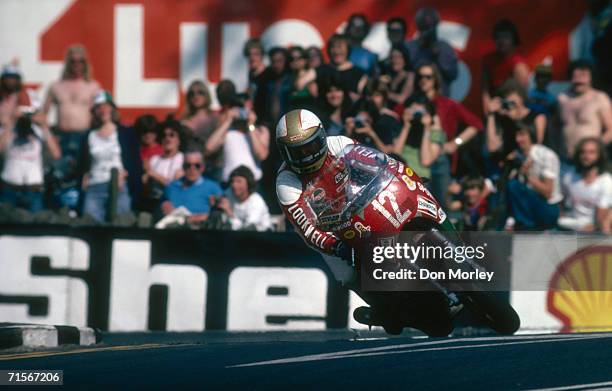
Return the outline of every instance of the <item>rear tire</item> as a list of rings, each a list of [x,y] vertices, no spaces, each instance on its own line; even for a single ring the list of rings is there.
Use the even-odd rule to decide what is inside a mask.
[[[475,315],[485,322],[486,325],[498,333],[506,335],[513,335],[520,327],[520,318],[516,312],[509,303],[490,292],[480,291],[471,291],[461,293],[461,298],[464,305]]]

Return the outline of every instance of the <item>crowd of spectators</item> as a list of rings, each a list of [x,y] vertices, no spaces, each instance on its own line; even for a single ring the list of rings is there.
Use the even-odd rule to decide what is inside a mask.
[[[44,209],[67,210],[72,214],[86,215],[100,223],[117,223],[117,215],[148,213],[162,226],[180,223],[187,226],[266,231],[273,227],[271,215],[280,214],[273,187],[281,160],[273,142],[276,121],[290,109],[305,108],[315,112],[322,120],[329,135],[346,135],[408,163],[420,176],[428,178],[427,187],[464,229],[612,231],[612,177],[607,156],[612,142],[612,111],[609,82],[612,73],[601,53],[610,48],[612,25],[608,8],[589,11],[599,22],[583,49],[584,58],[572,62],[568,70],[569,88],[556,96],[549,89],[553,71],[548,60],[531,70],[521,52],[520,32],[512,21],[503,18],[496,23],[490,36],[496,48],[482,58],[481,73],[481,109],[473,111],[449,97],[450,86],[458,75],[458,57],[450,45],[436,35],[440,17],[436,9],[425,7],[417,11],[413,22],[396,16],[387,20],[388,55],[382,59],[362,45],[371,27],[365,15],[357,13],[349,16],[343,32],[334,33],[323,48],[294,46],[265,48],[258,38],[247,40],[243,52],[248,64],[248,87],[240,92],[231,80],[220,80],[215,91],[220,108],[213,110],[210,86],[202,80],[193,80],[187,89],[183,111],[161,119],[149,114],[142,115],[130,126],[122,122],[112,96],[94,80],[86,49],[78,44],[67,49],[61,80],[53,83],[37,108],[22,86],[22,76],[14,64],[3,67],[0,85],[0,151],[3,155],[0,202],[35,213]],[[418,34],[412,39],[407,39],[408,23],[414,23]],[[56,120],[52,127],[47,121],[50,110],[55,108]]]

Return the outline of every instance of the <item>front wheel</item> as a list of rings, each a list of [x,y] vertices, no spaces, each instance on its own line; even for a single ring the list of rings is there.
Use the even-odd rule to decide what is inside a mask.
[[[512,335],[520,328],[520,319],[517,313],[509,303],[492,293],[483,291],[470,291],[461,293],[461,300],[470,311],[486,323],[488,327],[501,334]]]

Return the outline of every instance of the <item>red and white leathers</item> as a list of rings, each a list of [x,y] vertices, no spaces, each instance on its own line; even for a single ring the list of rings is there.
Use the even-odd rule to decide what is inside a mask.
[[[340,180],[338,176],[342,171],[329,169],[331,164],[341,153],[347,145],[356,144],[353,140],[344,136],[327,136],[328,155],[322,167],[316,172],[312,174],[306,174],[299,176],[283,164],[279,170],[276,183],[276,190],[278,199],[285,215],[306,243],[308,245],[324,255],[325,260],[338,280],[348,280],[352,271],[345,262],[340,260],[336,251],[340,242],[339,238],[331,232],[327,232],[318,226],[314,213],[305,198],[304,192],[316,177],[317,185],[321,187],[314,191],[323,191],[323,194],[331,195],[344,190],[338,189]],[[330,255],[336,259],[330,259]]]

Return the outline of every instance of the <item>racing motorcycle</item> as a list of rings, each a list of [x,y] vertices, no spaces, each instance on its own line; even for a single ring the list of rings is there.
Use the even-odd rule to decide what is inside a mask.
[[[400,334],[405,326],[419,329],[430,336],[448,336],[453,330],[453,318],[465,307],[477,321],[502,334],[513,334],[520,327],[520,319],[509,303],[496,292],[490,292],[475,282],[429,279],[419,282],[425,285],[426,289],[412,289],[413,285],[406,289],[364,289],[363,276],[370,271],[367,265],[372,265],[372,249],[377,245],[393,246],[402,241],[411,245],[424,244],[451,247],[463,246],[464,242],[439,204],[424,185],[422,180],[411,168],[381,152],[359,144],[348,146],[324,168],[325,172],[308,183],[304,193],[306,201],[314,213],[318,226],[326,231],[334,232],[352,251],[350,263],[356,277],[348,283],[348,287],[362,297],[371,307],[358,307],[353,314],[356,321],[369,326],[382,326],[388,334]],[[460,271],[471,272],[483,270],[483,266],[470,259],[454,264]],[[401,267],[411,268],[418,272],[420,262],[395,261],[389,261],[396,271]]]

